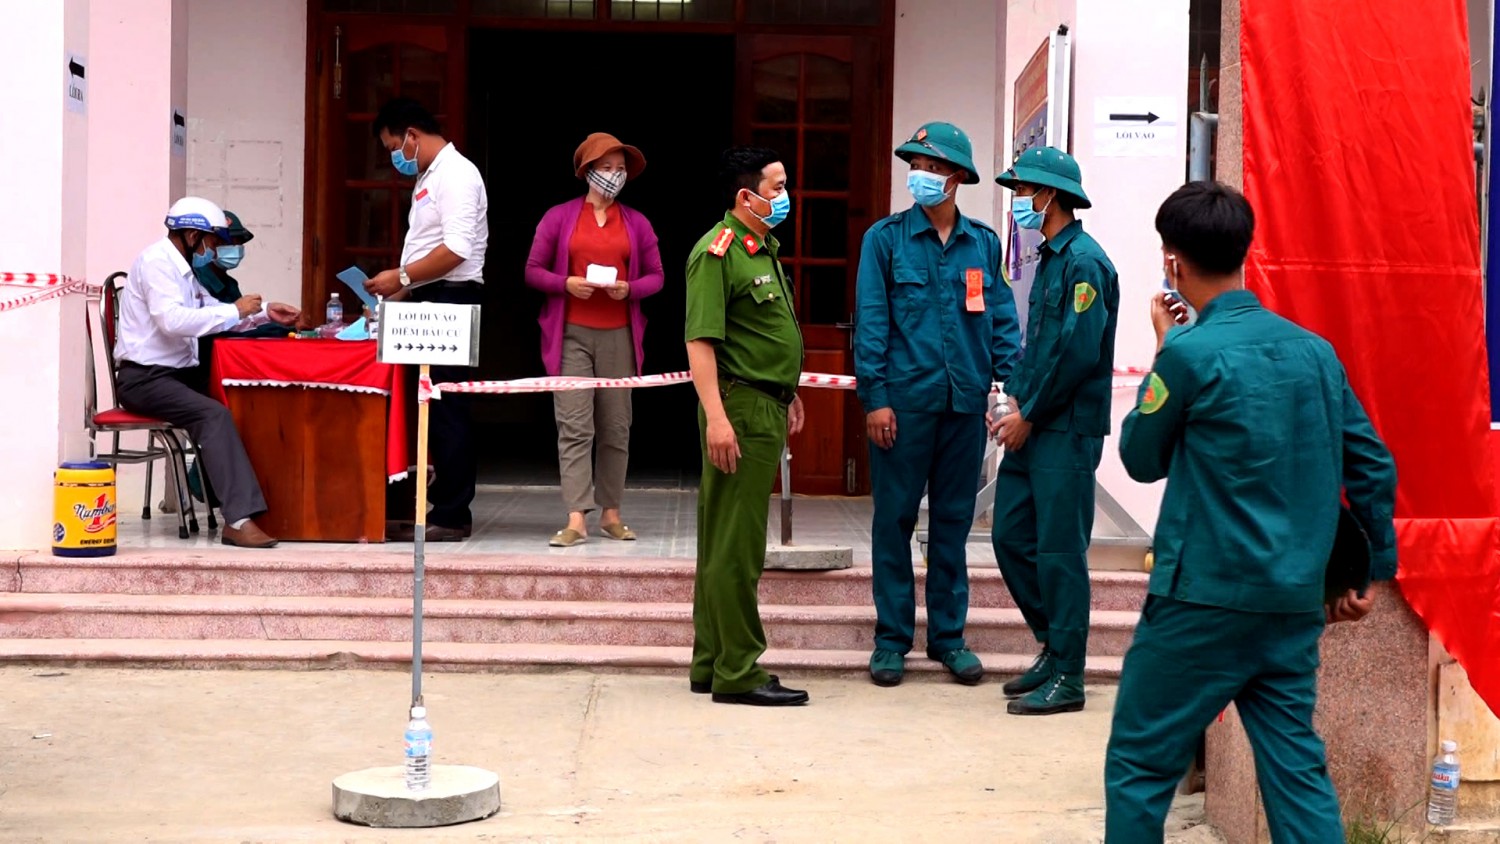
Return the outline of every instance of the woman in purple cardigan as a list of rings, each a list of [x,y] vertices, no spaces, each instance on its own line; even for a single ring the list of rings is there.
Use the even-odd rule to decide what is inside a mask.
[[[614,201],[627,181],[637,178],[647,163],[639,150],[605,133],[591,134],[573,155],[575,175],[587,183],[587,195],[551,208],[538,225],[525,272],[525,282],[548,296],[540,314],[542,360],[548,375],[616,378],[636,375],[642,370],[645,321],[639,301],[660,291],[664,282],[657,237],[644,215]],[[627,467],[632,410],[630,389],[603,389],[554,392],[562,495],[569,514],[567,526],[551,537],[550,546],[569,547],[587,542],[587,514],[600,508],[600,534],[616,540],[635,540],[636,534],[622,521],[621,504]]]

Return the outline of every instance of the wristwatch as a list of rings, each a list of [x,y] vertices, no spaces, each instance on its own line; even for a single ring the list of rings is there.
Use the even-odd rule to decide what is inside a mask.
[[[403,288],[410,286],[411,282],[405,267],[401,265],[398,269],[400,283]]]

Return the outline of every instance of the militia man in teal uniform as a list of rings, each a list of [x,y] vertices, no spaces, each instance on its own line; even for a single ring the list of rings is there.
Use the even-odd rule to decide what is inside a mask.
[[[1076,159],[1057,149],[1044,146],[1026,151],[995,181],[1013,191],[1012,212],[1016,226],[1041,231],[1040,260],[1029,295],[1025,350],[1006,388],[1014,407],[990,422],[1005,451],[996,482],[992,539],[999,568],[1012,596],[1042,649],[1028,671],[1003,685],[1010,714],[1039,715],[1081,710],[1085,701],[1083,678],[1089,628],[1090,588],[1087,558],[1095,510],[1095,475],[1110,426],[1115,337],[1119,300],[1118,274],[1107,255],[1076,218],[1074,211],[1091,207]]]
[[[1242,195],[1222,185],[1197,181],[1181,188],[1163,203],[1156,217],[1168,283],[1199,314],[1194,325],[1176,328],[1167,292],[1157,294],[1150,311],[1158,339],[1158,355],[1121,432],[1120,453],[1129,475],[1141,483],[1168,479],[1154,541],[1155,564],[1143,613],[1123,668],[1106,761],[1106,841],[1112,844],[1161,841],[1174,789],[1193,757],[1198,735],[1233,701],[1252,746],[1271,839],[1278,842],[1344,842],[1338,802],[1327,772],[1324,746],[1313,726],[1320,637],[1327,622],[1358,620],[1371,610],[1375,594],[1342,588],[1329,567],[1344,496],[1369,548],[1363,561],[1371,580],[1388,580],[1396,574],[1395,465],[1350,386],[1344,369],[1328,342],[1263,308],[1254,294],[1244,289],[1243,263],[1255,228],[1252,210]]]
[[[758,609],[758,585],[764,565],[769,501],[786,438],[802,429],[804,410],[797,391],[803,360],[803,346],[789,281],[777,257],[779,242],[768,232],[787,217],[790,206],[786,171],[776,151],[738,146],[723,153],[720,174],[729,211],[693,248],[688,259],[685,341],[694,385],[700,401],[699,420],[703,464],[697,512],[698,547],[694,600],[695,636],[689,686],[694,693],[711,693],[714,702],[770,706],[799,705],[809,701],[807,692],[786,688],[757,663],[767,644]]]
[[[929,539],[926,589],[928,658],[940,661],[959,682],[975,685],[984,677],[982,663],[968,648],[964,636],[969,594],[966,554],[985,442],[984,415],[993,383],[1006,380],[1019,346],[1019,327],[1013,298],[1002,271],[1003,253],[998,235],[985,223],[960,213],[955,199],[959,185],[979,182],[968,135],[949,123],[933,122],[920,127],[894,154],[911,165],[907,181],[915,205],[876,223],[864,236],[857,278],[857,310],[854,345],[857,392],[867,412],[874,507],[872,526],[873,594],[878,617],[869,672],[876,685],[895,686],[903,677],[905,656],[914,645],[915,595],[911,540],[925,486],[929,501]]]

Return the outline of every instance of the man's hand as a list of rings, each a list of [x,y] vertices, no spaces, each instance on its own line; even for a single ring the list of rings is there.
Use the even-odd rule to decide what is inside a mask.
[[[610,298],[618,301],[626,299],[628,297],[630,289],[629,283],[622,281],[605,288]]]
[[[241,320],[261,311],[263,301],[263,297],[257,293],[243,296],[235,302]]]
[[[727,474],[735,473],[738,459],[741,455],[734,429],[726,416],[709,420],[706,431],[710,461],[718,470]]]
[[[1160,291],[1153,297],[1151,305],[1151,320],[1157,336],[1157,346],[1159,350],[1164,342],[1167,334],[1172,328],[1186,323],[1188,318],[1186,306],[1178,299],[1170,295],[1164,291]]]
[[[379,273],[365,282],[364,287],[368,292],[388,298],[403,289],[400,280],[399,270],[389,269]]]
[[[583,277],[569,276],[566,282],[567,291],[572,295],[577,298],[585,300],[591,298],[597,288],[589,284]]]
[[[788,432],[789,436],[795,436],[803,429],[805,421],[805,409],[801,397],[797,395],[794,399],[788,409]]]
[[[270,304],[267,308],[267,315],[274,322],[282,326],[291,327],[296,323],[301,314],[300,309],[291,305],[277,302]]]
[[[889,450],[894,446],[897,433],[897,420],[893,409],[886,407],[867,413],[867,435],[870,441],[882,449]]]
[[[1362,620],[1372,610],[1375,602],[1375,595],[1373,590],[1366,590],[1366,594],[1362,598],[1356,590],[1351,589],[1332,603],[1326,605],[1326,612],[1328,623],[1333,623]]]
[[[1023,418],[1018,410],[1001,418],[995,426],[995,432],[998,436],[998,440],[1006,450],[1013,451],[1020,450],[1026,442],[1033,425]]]

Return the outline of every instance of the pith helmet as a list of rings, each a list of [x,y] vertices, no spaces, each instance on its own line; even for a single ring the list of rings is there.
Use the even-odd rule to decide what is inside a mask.
[[[1014,189],[1021,184],[1029,184],[1052,188],[1075,197],[1078,208],[1090,208],[1091,204],[1081,184],[1081,170],[1074,157],[1053,147],[1038,147],[1027,151],[1017,158],[1012,167],[996,178],[996,182],[1005,188]]]
[[[944,122],[929,122],[920,127],[909,139],[895,150],[895,155],[909,163],[913,155],[923,155],[943,160],[964,169],[967,174],[963,184],[977,184],[980,180],[972,158],[972,145],[967,135],[960,129],[952,124]]]

